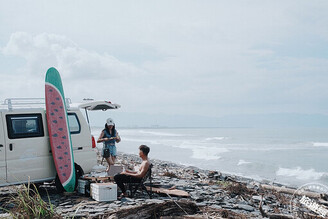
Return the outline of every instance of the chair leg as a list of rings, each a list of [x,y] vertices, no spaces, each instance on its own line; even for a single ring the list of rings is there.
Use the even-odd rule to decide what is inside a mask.
[[[128,182],[126,187],[127,189],[127,193],[130,198],[132,198],[133,194],[132,195],[133,190],[133,186],[129,183]]]
[[[151,188],[152,188],[150,185],[150,190],[149,192],[143,183],[142,186],[142,187],[146,192],[150,198],[151,200],[152,196],[152,191]]]
[[[131,192],[131,198],[133,198],[135,194],[139,187],[139,183],[138,185],[135,185],[135,188],[130,190]]]
[[[151,176],[149,182],[151,183],[149,184],[150,190],[149,192],[146,190],[151,200],[152,198],[152,183]]]
[[[152,179],[150,175],[150,198],[152,198]]]
[[[152,199],[152,186],[150,184],[150,193],[149,191],[150,195],[149,193],[150,199]]]

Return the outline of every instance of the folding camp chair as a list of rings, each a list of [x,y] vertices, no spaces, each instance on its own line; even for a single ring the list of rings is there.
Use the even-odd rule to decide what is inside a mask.
[[[149,168],[148,169],[146,174],[139,183],[126,183],[127,187],[130,191],[131,192],[129,196],[132,198],[140,187],[141,192],[146,191],[150,198],[152,198],[152,178],[151,173],[152,175],[152,170],[153,164],[150,164]],[[149,180],[150,191],[148,191],[145,185],[146,180],[147,181]],[[148,183],[147,184],[148,186]]]

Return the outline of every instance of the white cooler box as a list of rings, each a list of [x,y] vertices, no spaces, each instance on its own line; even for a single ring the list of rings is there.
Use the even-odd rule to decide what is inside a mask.
[[[117,185],[112,183],[91,183],[90,189],[91,191],[91,197],[97,201],[112,201],[117,200]]]

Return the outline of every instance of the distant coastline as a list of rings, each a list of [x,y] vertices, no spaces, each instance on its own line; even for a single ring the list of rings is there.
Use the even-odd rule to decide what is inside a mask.
[[[130,128],[168,128],[166,127],[175,128],[328,128],[328,115],[322,114],[310,114],[288,113],[257,114],[247,114],[231,115],[219,116],[179,115],[156,114],[142,113],[131,113],[117,111],[103,114],[95,112],[90,113],[91,126],[102,126],[107,117],[113,117],[119,127]]]

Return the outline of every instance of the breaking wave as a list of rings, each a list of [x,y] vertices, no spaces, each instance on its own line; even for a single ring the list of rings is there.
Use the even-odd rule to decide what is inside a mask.
[[[139,130],[139,133],[152,135],[155,136],[165,136],[178,137],[185,136],[187,135],[180,134],[176,134],[172,133],[164,132],[151,131]]]
[[[313,145],[315,147],[328,147],[328,142],[314,142]]]
[[[238,165],[237,163],[238,166],[252,163],[253,162],[249,162],[244,160],[239,160]]]
[[[276,175],[279,176],[295,177],[296,179],[303,180],[318,180],[322,178],[322,177],[326,177],[328,174],[328,173],[324,172],[316,172],[313,168],[306,170],[305,170],[300,167],[295,167],[297,168],[280,168],[276,171]]]
[[[219,140],[223,140],[227,138],[224,137],[210,137],[205,139],[206,141]]]

